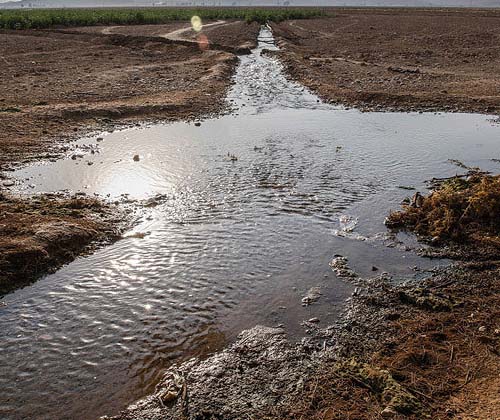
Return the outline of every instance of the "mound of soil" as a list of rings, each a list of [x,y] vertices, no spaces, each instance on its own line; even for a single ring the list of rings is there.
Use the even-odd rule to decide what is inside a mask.
[[[35,280],[42,274],[52,271],[73,259],[86,250],[90,250],[89,245],[113,240],[119,238],[120,222],[124,218],[117,209],[100,201],[86,198],[58,198],[42,195],[29,200],[10,197],[0,194],[0,296]]]

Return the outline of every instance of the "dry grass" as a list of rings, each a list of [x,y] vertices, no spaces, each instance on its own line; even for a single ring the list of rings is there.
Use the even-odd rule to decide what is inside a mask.
[[[422,236],[432,238],[436,241],[480,242],[486,245],[500,246],[500,176],[482,175],[474,174],[466,178],[454,177],[444,182],[433,192],[423,199],[421,206],[415,207],[408,205],[401,211],[391,213],[386,221],[387,226],[394,228],[403,228],[411,230]]]

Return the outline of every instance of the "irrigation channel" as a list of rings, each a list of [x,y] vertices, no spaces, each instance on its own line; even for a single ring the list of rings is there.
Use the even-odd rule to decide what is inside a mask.
[[[362,276],[373,276],[372,266],[400,281],[417,279],[433,266],[448,263],[417,257],[413,238],[400,234],[392,236],[383,225],[384,217],[411,193],[400,186],[426,191],[424,180],[465,171],[448,162],[449,158],[496,172],[500,167],[490,159],[497,156],[500,127],[483,115],[416,113],[362,113],[325,104],[303,87],[286,79],[279,63],[260,52],[273,48],[271,32],[263,27],[258,48],[241,59],[228,99],[235,109],[230,115],[202,121],[201,126],[185,122],[138,127],[110,133],[82,139],[77,143],[84,157],[37,164],[19,170],[13,175],[23,182],[22,194],[62,190],[81,191],[113,200],[128,194],[128,199],[157,199],[158,206],[147,208],[130,236],[70,264],[30,286],[5,296],[0,311],[0,418],[5,419],[87,419],[114,413],[152,390],[166,368],[174,362],[220,349],[244,329],[259,324],[274,326],[282,323],[293,340],[305,334],[301,321],[317,316],[324,327],[335,320],[355,287],[347,280],[338,279],[328,265],[335,254],[346,256],[352,269]],[[302,298],[312,286],[321,289],[320,300],[303,307]],[[90,155],[89,147],[99,151]]]

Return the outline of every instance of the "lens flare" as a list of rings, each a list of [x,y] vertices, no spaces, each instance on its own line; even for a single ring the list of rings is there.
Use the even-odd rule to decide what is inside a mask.
[[[202,22],[200,17],[195,15],[191,19],[191,24],[194,31],[199,32],[201,31],[203,27]]]
[[[197,42],[200,49],[200,50],[204,51],[209,49],[209,41],[206,35],[202,34],[199,34],[197,37]]]

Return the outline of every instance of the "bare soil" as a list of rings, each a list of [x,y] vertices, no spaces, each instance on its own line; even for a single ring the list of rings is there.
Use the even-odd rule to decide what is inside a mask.
[[[42,197],[21,200],[5,195],[9,182],[5,180],[8,169],[43,158],[60,158],[67,150],[69,141],[90,130],[111,130],[115,127],[150,120],[188,120],[221,113],[226,109],[224,99],[237,63],[235,52],[243,52],[255,44],[259,26],[235,21],[200,33],[217,41],[200,46],[189,31],[183,33],[185,40],[173,41],[160,36],[184,27],[190,28],[190,22],[176,22],[171,25],[79,28],[68,30],[52,30],[0,31],[0,195],[0,295],[26,283],[70,260],[87,249],[89,244],[114,239],[119,225],[112,226],[114,207],[81,198],[76,201]]]
[[[331,11],[331,17],[273,23],[272,28],[281,50],[276,54],[284,64],[290,76],[315,91],[326,101],[367,110],[430,111],[462,111],[498,114],[500,110],[500,37],[500,12],[495,10],[341,9]]]

